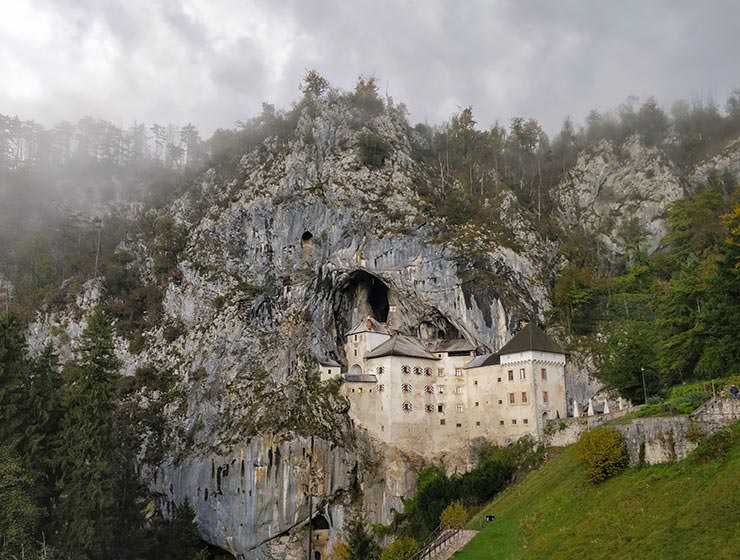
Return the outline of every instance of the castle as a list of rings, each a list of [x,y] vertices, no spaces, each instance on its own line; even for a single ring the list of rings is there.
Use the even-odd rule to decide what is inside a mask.
[[[476,438],[484,438],[502,446],[528,434],[538,438],[542,437],[547,419],[566,417],[565,372],[566,353],[535,324],[529,323],[495,353],[476,356],[474,347],[463,339],[423,342],[416,338],[391,332],[386,325],[372,318],[365,318],[347,333],[344,349],[349,366],[345,373],[337,362],[322,362],[320,372],[322,380],[343,376],[343,390],[350,402],[350,418],[381,441],[428,457],[458,452]]]

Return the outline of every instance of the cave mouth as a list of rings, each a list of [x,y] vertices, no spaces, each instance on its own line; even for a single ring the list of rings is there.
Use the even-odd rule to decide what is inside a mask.
[[[301,237],[301,241],[304,242],[311,240],[313,238],[313,234],[309,231],[305,231],[302,235]]]
[[[357,270],[344,277],[334,295],[334,313],[338,333],[345,333],[359,321],[369,316],[380,322],[387,322],[390,308],[389,301],[389,287],[379,278],[363,270]]]

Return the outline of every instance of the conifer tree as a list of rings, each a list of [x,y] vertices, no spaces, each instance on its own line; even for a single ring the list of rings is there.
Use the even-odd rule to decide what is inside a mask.
[[[8,446],[0,445],[0,558],[18,558],[31,551],[34,547],[42,511],[35,503],[33,497],[34,480],[31,474],[25,469],[21,460],[16,451]]]
[[[115,502],[111,459],[115,445],[115,407],[116,385],[120,363],[114,352],[112,329],[104,313],[99,308],[92,315],[80,341],[77,364],[68,371],[63,396],[64,409],[55,460],[59,475],[57,486],[59,501],[55,512],[58,546],[66,555],[75,558],[97,558],[110,557],[114,534]]]
[[[12,315],[7,314],[0,318],[0,445],[16,447],[22,439],[23,427],[25,423],[25,414],[28,409],[25,403],[24,386],[24,379],[27,372],[26,347],[20,322]]]

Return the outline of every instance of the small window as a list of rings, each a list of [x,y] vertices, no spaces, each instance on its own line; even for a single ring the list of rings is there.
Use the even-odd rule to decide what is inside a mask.
[[[543,401],[545,404],[549,403],[549,395],[547,391],[543,391],[542,395]]]
[[[512,381],[514,377],[514,373],[513,370],[508,370],[508,380],[511,381]]]
[[[411,372],[411,367],[407,365],[403,365],[401,368],[401,373],[404,374],[410,374]]]
[[[499,421],[500,425],[504,425],[505,424],[504,420],[501,420]]]
[[[516,419],[512,419],[512,424],[515,425],[517,424],[517,420]]]
[[[427,413],[431,413],[434,412],[434,407],[432,404],[429,404],[425,405],[425,410]]]
[[[354,356],[357,356],[358,354],[358,353],[357,349],[354,349]]]
[[[412,409],[412,405],[410,402],[406,401],[405,400],[402,404],[402,409],[405,411],[411,411]]]
[[[443,368],[439,368],[438,367],[437,372],[438,377],[444,377],[445,375],[445,369]]]
[[[497,379],[497,382],[501,382],[502,380],[501,376],[500,378],[499,376]]]
[[[459,386],[457,387],[455,387],[455,394],[462,394],[463,392],[463,387]]]
[[[424,392],[429,394],[433,394],[434,393],[434,389],[432,385],[426,385],[424,388]]]
[[[438,404],[437,407],[437,412],[442,413],[444,413],[444,404]]]
[[[327,371],[328,375],[331,375],[332,372],[331,369],[328,369]]]
[[[456,368],[455,371],[455,376],[457,376],[459,377],[463,375],[463,370],[460,368]]]
[[[376,369],[376,373],[379,375],[381,375],[385,373],[385,369],[384,366],[378,366]]]
[[[498,399],[498,404],[501,405],[503,404],[503,400],[502,399]]]
[[[541,379],[543,380],[547,380],[547,370],[546,368],[542,368],[541,371]]]
[[[446,423],[446,419],[440,419],[440,425],[445,425]]]
[[[424,369],[424,375],[428,376],[432,376],[433,370],[432,372],[432,368],[428,367]]]
[[[464,406],[461,404],[457,404],[456,406],[456,410],[458,413],[462,413],[464,410]]]
[[[519,373],[519,379],[522,380],[526,379],[526,372],[524,368],[520,368]]]
[[[481,422],[480,421],[476,421],[476,426],[480,426],[481,424]]]
[[[444,394],[445,390],[445,386],[443,385],[438,385],[437,388],[437,392],[440,394]]]
[[[479,407],[480,405],[480,403],[476,401],[475,403],[475,407]]]
[[[521,395],[521,402],[524,404],[528,402],[528,397],[526,392],[522,392]]]
[[[358,340],[358,336],[356,333],[354,336],[354,342],[357,342]]]
[[[528,424],[528,419],[523,419],[523,424],[526,424],[524,425]]]
[[[509,400],[509,404],[515,404],[515,393],[509,393],[508,396]]]
[[[385,390],[385,388],[384,384],[379,384],[378,387],[378,391],[381,392]]]
[[[462,426],[462,424],[461,423],[457,423],[456,426],[457,428],[461,428]]]
[[[411,392],[412,392],[413,388],[411,384],[407,383],[405,383],[401,385],[402,392],[406,393]]]
[[[477,386],[478,384],[478,380],[474,380],[474,386]]]
[[[422,368],[418,367],[414,367],[413,369],[413,373],[416,375],[421,375],[423,371],[422,372]]]

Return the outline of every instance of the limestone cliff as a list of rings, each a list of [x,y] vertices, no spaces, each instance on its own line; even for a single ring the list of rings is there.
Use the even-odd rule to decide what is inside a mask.
[[[355,108],[343,98],[330,95],[307,103],[292,134],[270,139],[246,155],[226,180],[212,169],[160,215],[172,216],[188,233],[178,264],[178,278],[162,286],[164,318],[146,333],[143,350],[132,354],[123,338],[118,342],[126,376],[145,365],[174,372],[177,382],[158,426],[144,426],[148,447],[163,447],[156,460],[145,454],[141,472],[165,513],[188,497],[195,510],[204,539],[246,559],[300,558],[309,508],[329,518],[332,543],[340,538],[347,519],[363,515],[368,522],[387,522],[414,485],[419,458],[381,447],[349,424],[345,401],[334,388],[319,386],[313,374],[320,359],[341,360],[342,334],[361,318],[372,315],[400,331],[424,337],[465,337],[481,349],[498,349],[524,320],[545,318],[550,280],[557,269],[555,244],[545,240],[509,191],[502,194],[501,227],[509,228],[510,247],[486,235],[483,229],[462,225],[453,236],[413,190],[417,166],[411,158],[410,130],[400,109],[389,106],[371,118],[359,119]],[[683,194],[674,169],[659,153],[633,142],[619,158],[608,144],[580,157],[559,190],[562,219],[566,227],[582,224],[616,252],[625,245],[631,222],[655,245],[662,232],[665,206]],[[91,281],[65,312],[39,317],[30,330],[31,347],[37,348],[51,337],[66,356],[85,323],[86,314],[100,298],[99,282]],[[125,242],[145,281],[155,278],[151,240],[139,238]],[[391,148],[380,165],[365,165],[359,146],[362,134],[374,134]],[[162,396],[140,396],[144,407]]]

